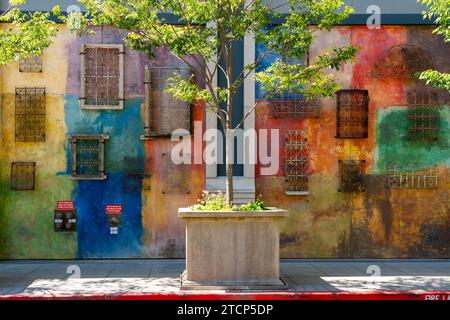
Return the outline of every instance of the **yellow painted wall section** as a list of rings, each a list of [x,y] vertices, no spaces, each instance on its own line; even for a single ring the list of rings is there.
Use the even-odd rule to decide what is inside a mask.
[[[11,63],[2,67],[1,80],[1,97],[2,101],[1,118],[0,173],[0,202],[1,240],[0,258],[76,258],[77,245],[76,234],[58,234],[53,231],[53,211],[58,200],[70,199],[73,186],[73,181],[57,174],[66,171],[67,162],[66,145],[66,132],[64,107],[67,78],[68,59],[67,44],[73,37],[65,27],[61,25],[59,34],[55,39],[53,45],[45,51],[42,58],[43,62],[43,73],[20,73],[18,63]],[[45,124],[45,142],[15,142],[15,89],[21,87],[46,87]],[[36,178],[34,191],[10,191],[11,162],[25,162],[36,162]]]

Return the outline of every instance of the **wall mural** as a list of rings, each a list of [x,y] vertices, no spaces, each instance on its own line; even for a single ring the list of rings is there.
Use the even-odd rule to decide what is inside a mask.
[[[199,80],[198,70],[185,70],[182,64],[163,49],[157,50],[154,60],[128,49],[116,49],[107,61],[90,65],[84,75],[83,44],[91,44],[100,49],[104,44],[122,45],[123,35],[108,27],[94,35],[78,38],[60,25],[61,31],[52,47],[39,60],[40,72],[28,67],[33,61],[5,66],[2,71],[2,142],[0,149],[0,258],[20,259],[47,258],[171,258],[184,256],[184,227],[177,215],[177,208],[195,203],[204,188],[205,166],[197,164],[172,168],[166,160],[175,142],[155,132],[165,133],[173,121],[189,130],[189,121],[204,120],[204,107],[198,104],[192,105],[188,114],[173,103],[174,118],[158,107],[157,101],[166,99],[154,71],[177,70],[187,77],[192,71]],[[305,103],[302,97],[283,96],[269,101],[257,86],[256,129],[279,128],[280,166],[277,175],[260,176],[260,165],[256,166],[256,191],[267,203],[290,210],[281,237],[281,256],[285,258],[353,258],[450,257],[449,233],[450,221],[450,128],[450,96],[444,92],[434,92],[412,76],[423,68],[433,67],[449,72],[450,45],[431,33],[432,28],[419,26],[391,26],[369,31],[365,26],[342,26],[319,36],[319,41],[310,50],[308,60],[330,47],[352,44],[359,48],[357,60],[336,74],[344,90],[341,97]],[[45,111],[40,112],[35,126],[27,120],[26,104],[16,102],[23,90],[45,87]],[[111,70],[114,82],[101,89],[83,92],[82,88],[91,74],[107,79]],[[74,145],[72,139],[81,136],[103,137],[82,146]],[[271,55],[264,60],[263,67],[279,57]],[[256,55],[265,50],[256,44]],[[91,108],[80,107],[86,100]],[[64,231],[64,223],[71,226]]]

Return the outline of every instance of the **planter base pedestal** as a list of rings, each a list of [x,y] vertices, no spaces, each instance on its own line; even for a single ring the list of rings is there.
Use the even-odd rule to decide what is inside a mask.
[[[287,286],[280,280],[279,263],[279,244],[280,222],[286,215],[286,211],[274,208],[262,211],[249,211],[245,212],[227,211],[193,211],[188,208],[181,208],[178,215],[186,222],[186,270],[181,279],[181,290],[286,290]]]
[[[186,270],[181,274],[180,279],[181,284],[180,286],[180,290],[229,290],[231,291],[236,290],[243,291],[241,290],[260,291],[288,290],[288,286],[280,279],[277,281],[269,281],[265,282],[259,281],[239,281],[241,282],[231,281],[227,282],[213,281],[198,282],[190,281],[186,279]]]

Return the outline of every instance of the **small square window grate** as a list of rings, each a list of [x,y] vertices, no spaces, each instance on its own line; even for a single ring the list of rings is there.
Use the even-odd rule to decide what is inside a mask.
[[[175,98],[172,94],[165,91],[169,86],[169,79],[175,76],[180,76],[187,80],[191,78],[192,72],[188,67],[145,67],[145,94],[146,98],[145,107],[146,118],[143,138],[171,136],[172,132],[178,129],[182,129],[191,132],[191,107],[188,103]]]
[[[429,167],[418,164],[388,164],[388,184],[389,188],[394,189],[434,189],[438,187],[438,177],[437,166],[433,166]]]
[[[341,90],[337,92],[337,138],[368,138],[368,114],[369,96],[367,90]]]
[[[439,131],[440,117],[438,97],[436,93],[420,92],[410,92],[408,95],[408,109],[407,113],[408,133],[408,139],[414,141],[437,141],[439,137]]]
[[[365,192],[364,183],[364,172],[365,160],[339,160],[339,192]]]
[[[15,95],[15,141],[20,142],[41,142],[45,141],[45,116],[46,96],[46,92],[45,88],[16,88]]]
[[[71,148],[71,177],[78,179],[84,179],[101,180],[106,178],[104,171],[104,141],[109,137],[104,135],[73,135],[70,140]]]
[[[150,190],[150,186],[147,180],[152,176],[147,171],[145,167],[146,165],[145,160],[140,158],[124,157],[125,167],[126,165],[125,174],[125,181],[123,189],[125,192],[129,191]]]
[[[40,56],[31,56],[27,58],[19,60],[19,72],[28,73],[41,73],[42,71],[42,57]]]
[[[11,165],[11,190],[18,191],[29,191],[35,189],[35,162],[13,162]]]
[[[165,153],[162,155],[163,159],[162,182],[162,194],[186,194],[190,192],[190,166],[187,164],[176,164],[171,160],[170,154]]]
[[[444,225],[425,224],[421,226],[420,231],[422,243],[422,248],[426,250],[433,249],[441,249],[448,250],[449,242],[450,238],[448,230],[448,226]]]
[[[285,139],[285,158],[286,194],[299,194],[308,193],[308,176],[307,172],[308,162],[307,154],[308,144],[306,131],[300,130],[290,130],[286,132]]]

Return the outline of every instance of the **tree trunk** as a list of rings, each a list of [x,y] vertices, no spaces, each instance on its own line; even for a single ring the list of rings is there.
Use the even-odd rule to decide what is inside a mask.
[[[232,205],[234,192],[233,189],[233,164],[234,160],[233,153],[233,134],[232,130],[228,129],[226,131],[226,160],[225,158],[226,164],[226,200],[228,204],[228,205]]]

